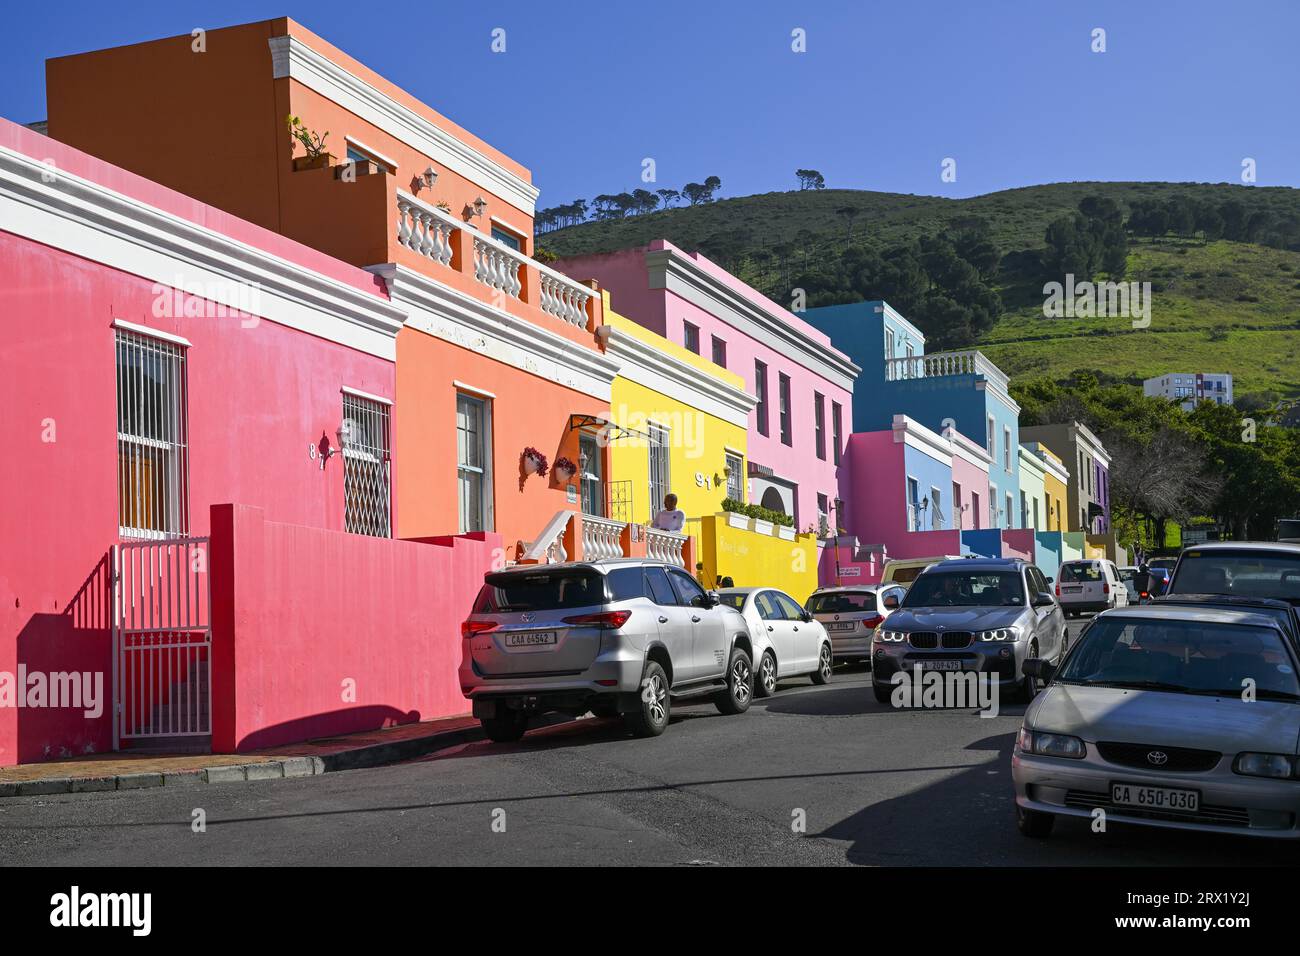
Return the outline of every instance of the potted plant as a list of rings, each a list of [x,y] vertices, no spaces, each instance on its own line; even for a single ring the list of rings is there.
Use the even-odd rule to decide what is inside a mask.
[[[529,445],[521,454],[521,467],[525,475],[535,474],[542,478],[547,474],[549,466],[547,456]]]
[[[298,117],[291,114],[286,117],[286,126],[293,140],[303,146],[306,151],[306,156],[293,158],[293,170],[298,171],[328,167],[334,158],[325,148],[325,141],[329,135],[328,131],[321,135],[317,135],[306,127]]]
[[[567,485],[576,473],[577,469],[576,465],[567,457],[561,456],[555,462],[553,468],[554,473],[560,484]]]

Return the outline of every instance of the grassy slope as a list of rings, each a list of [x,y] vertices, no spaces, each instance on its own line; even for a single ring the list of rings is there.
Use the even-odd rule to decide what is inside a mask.
[[[1300,394],[1300,255],[1246,244],[1167,241],[1134,243],[1127,278],[1152,281],[1154,294],[1151,328],[1133,331],[1128,320],[1046,320],[1041,315],[1041,293],[1036,289],[1005,289],[1009,311],[979,346],[1010,373],[1061,376],[1078,367],[1093,367],[1138,379],[1169,371],[1222,370],[1235,374],[1238,395],[1270,389],[1289,395]],[[588,223],[543,235],[539,243],[561,255],[623,248],[663,237],[689,249],[725,236],[752,252],[790,241],[800,249],[841,249],[849,242],[893,243],[940,231],[955,218],[977,216],[988,220],[1002,252],[1041,247],[1047,222],[1075,208],[1084,195],[1107,195],[1127,205],[1132,199],[1186,195],[1197,201],[1239,200],[1250,209],[1266,207],[1285,213],[1300,213],[1300,190],[1214,184],[1122,183],[1062,183],[1021,188],[961,200],[849,190],[795,191],[722,200],[700,207],[682,207],[616,221]],[[752,284],[783,299],[775,269],[744,257],[727,265]],[[847,221],[835,211],[847,206],[858,209],[850,239]],[[1226,329],[1226,337],[1210,338],[1215,328]]]

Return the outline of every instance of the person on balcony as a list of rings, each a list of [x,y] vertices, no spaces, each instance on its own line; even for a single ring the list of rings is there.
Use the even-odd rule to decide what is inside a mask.
[[[664,508],[657,513],[652,523],[653,529],[680,533],[684,525],[685,517],[684,512],[677,509],[678,497],[674,494],[670,493],[665,496],[664,503]]]

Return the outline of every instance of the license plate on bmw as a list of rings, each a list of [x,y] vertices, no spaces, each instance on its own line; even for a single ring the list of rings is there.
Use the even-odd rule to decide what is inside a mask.
[[[558,639],[558,631],[530,631],[526,632],[510,633],[505,636],[505,647],[542,647],[556,644]]]
[[[838,623],[832,623],[828,626],[828,630],[838,632],[849,631],[853,631],[857,626],[855,622],[840,622]]]
[[[1154,810],[1175,811],[1194,813],[1199,809],[1199,791],[1119,783],[1111,783],[1111,801],[1116,804]]]
[[[920,666],[923,671],[958,671],[962,670],[962,662],[958,660],[924,660],[919,662]]]

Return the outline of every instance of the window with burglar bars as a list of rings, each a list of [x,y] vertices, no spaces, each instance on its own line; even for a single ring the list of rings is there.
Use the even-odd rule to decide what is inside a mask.
[[[188,460],[186,347],[121,329],[116,332],[117,410],[119,502],[119,534],[124,537],[161,538],[188,533]]]
[[[670,438],[670,430],[662,426],[651,423],[648,427],[649,441],[649,474],[650,520],[652,521],[660,509],[664,507],[664,499],[670,490],[669,444]]]
[[[345,503],[345,528],[347,532],[378,537],[391,537],[390,494],[390,410],[389,405],[344,392],[343,399],[344,436],[343,444]]]
[[[745,486],[744,461],[742,456],[727,452],[726,457],[727,472],[726,479],[727,497],[737,502],[745,502]]]

